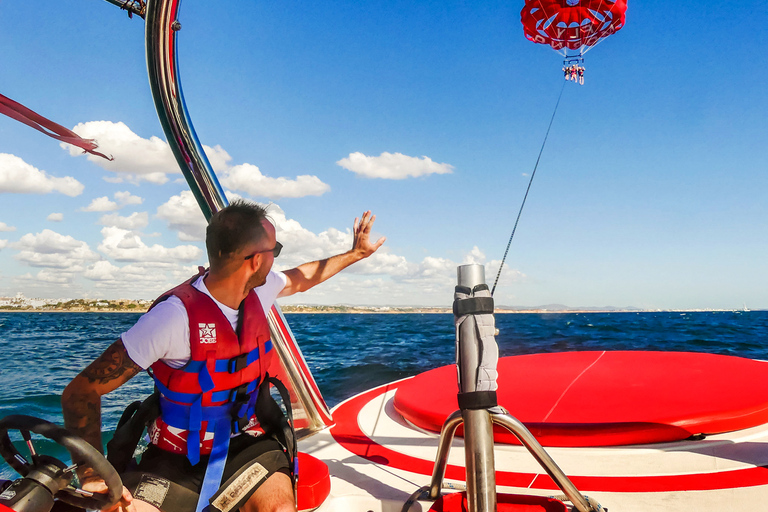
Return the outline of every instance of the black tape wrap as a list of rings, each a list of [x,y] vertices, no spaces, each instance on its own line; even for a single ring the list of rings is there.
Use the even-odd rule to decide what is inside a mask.
[[[494,301],[492,297],[472,297],[458,300],[455,300],[453,304],[453,312],[456,317],[460,317],[473,314],[492,314],[494,311]]]
[[[457,395],[459,407],[462,410],[466,410],[489,409],[498,405],[496,391],[477,391],[475,392],[458,393]]]

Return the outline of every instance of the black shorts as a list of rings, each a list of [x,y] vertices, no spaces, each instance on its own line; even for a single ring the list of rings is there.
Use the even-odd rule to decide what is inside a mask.
[[[209,457],[201,456],[199,463],[193,466],[185,455],[169,453],[151,444],[143,454],[137,469],[121,475],[125,487],[129,489],[134,497],[145,501],[166,512],[185,512],[194,511],[204,479]],[[228,495],[220,500],[218,509],[224,512],[239,509],[263,482],[271,475],[278,472],[291,476],[289,458],[279,443],[272,437],[254,437],[244,433],[231,439],[229,451],[222,478],[222,485],[219,491],[214,497]]]

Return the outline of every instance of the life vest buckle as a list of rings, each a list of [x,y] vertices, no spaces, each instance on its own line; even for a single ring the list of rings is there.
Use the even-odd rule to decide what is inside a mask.
[[[228,370],[230,374],[236,373],[245,369],[248,365],[247,359],[249,354],[242,354],[230,359],[228,363]]]
[[[247,415],[242,417],[234,419],[232,422],[232,429],[233,433],[241,432],[247,427],[250,422],[250,417],[249,419]]]
[[[239,406],[249,401],[250,399],[250,395],[248,391],[249,384],[244,384],[232,389],[230,393],[229,401],[233,403],[235,409]]]

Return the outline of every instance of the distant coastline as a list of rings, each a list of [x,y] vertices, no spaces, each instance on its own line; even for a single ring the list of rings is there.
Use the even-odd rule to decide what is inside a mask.
[[[14,312],[37,313],[45,312],[60,313],[145,313],[151,304],[150,300],[101,300],[75,299],[64,301],[48,301],[34,306],[28,303],[0,304],[0,312]],[[330,306],[318,305],[281,305],[282,313],[300,314],[452,314],[452,309],[448,307],[428,307],[364,306],[334,305]],[[708,312],[743,311],[738,309],[645,309],[630,307],[571,307],[559,304],[530,307],[516,307],[500,306],[495,309],[495,314],[513,314],[517,313],[530,314],[616,313],[667,312]]]
[[[20,294],[13,298],[0,298],[0,312],[55,312],[59,313],[72,312],[109,312],[132,313],[145,313],[153,301],[147,300],[138,300],[122,299],[118,300],[68,299],[53,300],[35,299],[27,299]]]

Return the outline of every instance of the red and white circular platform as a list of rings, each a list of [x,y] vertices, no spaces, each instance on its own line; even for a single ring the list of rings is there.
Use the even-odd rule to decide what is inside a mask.
[[[552,353],[501,358],[498,367],[498,403],[526,425],[543,446],[613,446],[678,441],[700,434],[716,434],[746,429],[768,423],[768,364],[745,358],[700,353],[604,351]],[[447,417],[457,409],[457,382],[455,366],[450,365],[420,374],[399,386],[394,399],[394,407],[409,422],[423,429],[438,432]],[[505,430],[496,428],[496,442],[517,443],[516,438]]]
[[[764,503],[768,492],[768,363],[740,358],[689,353],[635,352],[583,352],[502,358],[499,363],[499,403],[524,422],[547,446],[547,451],[582,492],[598,499],[603,505],[625,511],[647,511],[730,510]],[[302,442],[303,448],[328,464],[332,478],[331,501],[339,504],[338,510],[349,510],[352,504],[381,504],[380,510],[398,510],[409,494],[429,482],[438,445],[438,430],[445,418],[456,409],[456,367],[449,366],[367,391],[340,404],[332,413],[337,425]],[[560,494],[552,480],[521,445],[496,443],[496,479],[500,492],[548,495]],[[449,456],[446,477],[449,482],[465,480],[463,439],[456,438]],[[702,432],[709,435],[690,438]]]

